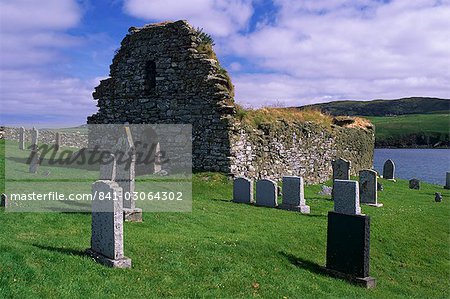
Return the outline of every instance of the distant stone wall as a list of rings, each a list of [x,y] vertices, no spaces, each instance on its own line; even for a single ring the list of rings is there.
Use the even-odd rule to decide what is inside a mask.
[[[258,128],[237,124],[232,132],[231,143],[231,172],[235,175],[256,178],[268,178],[280,181],[283,175],[296,175],[304,177],[307,183],[319,183],[328,180],[332,174],[331,161],[339,157],[352,161],[351,174],[356,175],[359,170],[372,167],[373,163],[374,141],[374,131],[370,128],[351,128],[335,126],[328,128],[312,123],[288,123],[282,121],[273,123],[261,124]]]
[[[88,146],[88,141],[87,134],[80,131],[75,131],[73,132],[59,132],[61,137],[61,146],[71,147],[76,148],[84,148]],[[55,144],[55,134],[59,131],[53,130],[46,130],[38,129],[39,132],[38,145],[45,144],[51,145]],[[5,127],[4,134],[4,138],[8,140],[19,140],[19,128]],[[25,129],[25,139],[28,146],[31,144],[31,129]]]

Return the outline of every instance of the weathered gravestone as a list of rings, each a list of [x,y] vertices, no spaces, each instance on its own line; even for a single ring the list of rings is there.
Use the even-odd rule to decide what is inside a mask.
[[[109,154],[100,161],[100,180],[106,180],[115,181],[116,177],[116,162],[115,157],[113,154]]]
[[[296,211],[307,214],[310,213],[310,207],[306,204],[304,196],[304,181],[302,177],[290,176],[286,176],[282,178],[283,182],[283,199],[282,203],[280,207],[282,209]]]
[[[446,185],[443,187],[446,189],[450,189],[450,172],[446,172]]]
[[[410,189],[414,189],[419,190],[420,188],[420,180],[414,178],[410,180],[409,181],[409,187]]]
[[[25,150],[25,131],[24,127],[20,127],[19,132],[19,149],[21,150]]]
[[[365,215],[356,215],[344,214],[330,211],[328,214],[327,239],[326,266],[327,272],[337,277],[346,279],[355,284],[368,288],[374,288],[376,285],[376,280],[369,276],[370,248],[370,217]]]
[[[116,169],[116,181],[123,191],[123,208],[125,221],[136,222],[142,221],[142,209],[136,208],[135,203],[135,167],[136,157],[134,144],[131,133],[130,128],[125,125],[124,130],[119,138],[116,146],[113,151],[115,154],[117,160]]]
[[[332,195],[332,200],[334,197],[334,181],[338,179],[341,180],[349,180],[350,178],[350,162],[344,159],[340,158],[332,161],[333,175],[333,187],[331,197]]]
[[[358,182],[349,180],[334,180],[334,188],[333,192],[334,196],[334,211],[338,213],[357,215],[361,214],[360,202],[359,201],[359,193]]]
[[[328,195],[328,196],[332,195],[332,187],[331,187],[324,185],[321,188],[321,192],[320,190],[318,194],[321,195]]]
[[[256,205],[260,206],[273,207],[277,207],[277,183],[271,180],[267,179],[261,179],[256,182]]]
[[[339,179],[340,180],[349,180],[350,178],[350,162],[344,159],[340,158],[332,161],[333,175],[333,180]]]
[[[60,149],[61,141],[61,136],[59,132],[56,132],[55,135],[55,139],[54,150],[57,151]]]
[[[39,131],[34,127],[33,127],[31,131],[31,150],[33,151],[37,150],[38,146]]]
[[[377,202],[377,173],[373,170],[368,169],[366,170],[361,170],[359,173],[359,192],[360,202],[371,206],[380,207],[384,205]]]
[[[116,182],[104,180],[99,180],[94,183],[92,189],[93,198],[92,205],[92,227],[91,248],[86,252],[98,262],[111,267],[123,268],[127,268],[131,267],[131,259],[124,256],[123,241],[123,213],[122,209],[123,205],[122,197],[122,190]]]
[[[37,151],[33,151],[30,153],[29,162],[30,166],[29,167],[29,173],[37,173],[40,165],[40,153]]]
[[[233,201],[239,203],[246,203],[250,204],[253,203],[253,181],[250,179],[239,177],[234,180],[233,185]]]
[[[391,179],[391,180],[395,179],[395,166],[394,162],[390,159],[384,163],[383,170],[383,178],[386,179]]]
[[[436,192],[435,195],[435,201],[438,202],[442,202],[442,194],[438,192]]]

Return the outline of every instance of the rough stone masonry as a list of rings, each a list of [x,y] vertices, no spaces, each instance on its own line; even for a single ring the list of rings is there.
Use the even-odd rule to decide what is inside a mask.
[[[89,124],[122,124],[127,122],[131,124],[191,124],[193,136],[192,161],[194,170],[219,171],[243,177],[278,179],[285,175],[303,176],[307,183],[316,183],[325,181],[331,176],[331,161],[339,157],[352,162],[352,175],[356,175],[359,170],[372,167],[374,140],[374,128],[344,127],[335,124],[330,128],[311,122],[299,122],[289,123],[280,121],[253,126],[245,124],[237,117],[233,94],[233,87],[225,69],[219,63],[213,51],[205,51],[204,37],[185,21],[178,21],[145,25],[141,28],[131,27],[115,56],[110,67],[110,77],[100,82],[92,96],[98,101],[99,112],[87,118]],[[140,136],[133,136],[134,140],[149,141],[140,139]]]

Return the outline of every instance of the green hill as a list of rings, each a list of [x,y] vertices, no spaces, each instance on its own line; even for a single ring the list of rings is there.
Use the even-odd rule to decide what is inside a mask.
[[[408,98],[404,98],[391,100],[357,101],[337,101],[310,105],[299,107],[299,109],[310,108],[318,109],[325,113],[333,115],[366,116],[385,116],[411,114],[424,114],[440,112],[448,113],[450,110],[450,99],[431,98],[423,97],[412,97]]]

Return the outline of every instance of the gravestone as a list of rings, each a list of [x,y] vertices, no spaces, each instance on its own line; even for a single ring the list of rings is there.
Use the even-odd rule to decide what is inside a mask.
[[[259,206],[273,207],[277,207],[277,183],[271,180],[267,179],[261,179],[256,182],[256,205]]]
[[[104,158],[100,163],[100,180],[106,180],[115,181],[116,177],[116,162],[114,154],[110,154]]]
[[[390,159],[384,163],[383,170],[383,178],[386,179],[394,180],[395,178],[395,166],[394,162]]]
[[[377,191],[383,191],[384,189],[382,184],[378,182],[377,183]]]
[[[369,276],[370,248],[370,217],[365,215],[352,215],[333,212],[328,212],[327,240],[326,261],[326,269],[328,273],[338,277],[346,279],[354,283],[367,288],[373,288],[377,285],[374,278]]]
[[[19,132],[19,149],[21,150],[25,150],[25,131],[24,127],[20,127]]]
[[[233,201],[239,203],[246,203],[250,204],[253,203],[253,181],[250,179],[239,177],[234,180],[233,185]]]
[[[91,248],[86,252],[98,262],[110,267],[123,268],[131,268],[131,259],[124,256],[123,243],[123,213],[122,209],[123,205],[122,197],[122,190],[116,182],[104,180],[99,180],[94,183],[92,187],[93,200],[92,201],[92,225]]]
[[[33,127],[31,131],[31,150],[33,151],[37,150],[38,146],[39,131],[34,127]]]
[[[409,187],[410,189],[414,189],[419,190],[420,188],[420,180],[414,178],[410,180],[409,181]]]
[[[446,185],[443,187],[446,189],[450,189],[450,172],[446,172]]]
[[[345,180],[335,180],[333,193],[334,197],[334,212],[353,215],[357,215],[361,214],[361,211],[359,199],[359,189],[357,181]]]
[[[55,141],[54,150],[57,151],[60,149],[61,141],[61,136],[59,132],[56,132],[55,135]]]
[[[371,206],[380,207],[384,205],[377,202],[377,173],[373,170],[368,169],[359,171],[359,192],[360,202]]]
[[[283,184],[283,200],[280,208],[286,210],[296,211],[307,214],[310,213],[310,207],[305,203],[304,192],[304,181],[302,177],[292,176],[286,176],[282,178]]]
[[[29,173],[37,173],[40,165],[40,153],[37,151],[33,151],[29,154],[31,155],[29,170]]]
[[[5,207],[5,209],[8,205],[8,202],[7,195],[4,193],[1,194],[0,203],[0,207]]]
[[[320,190],[318,194],[321,195],[328,195],[328,196],[332,195],[332,187],[327,186],[323,185],[321,188],[321,192]]]
[[[130,128],[126,125],[118,140],[113,152],[115,152],[116,162],[116,181],[123,191],[123,208],[125,221],[136,222],[142,222],[142,209],[136,208],[135,203],[135,167],[136,157],[134,143],[132,137]]]
[[[334,181],[338,179],[343,180],[349,180],[350,178],[350,162],[344,159],[340,158],[332,161],[333,175],[333,187],[331,197],[332,195],[332,200],[334,197]]]
[[[438,202],[442,202],[442,194],[438,192],[436,192],[435,195],[435,201]]]
[[[339,179],[340,180],[349,180],[350,178],[350,169],[351,163],[345,159],[339,158],[339,159],[332,161],[333,175],[333,180]]]

